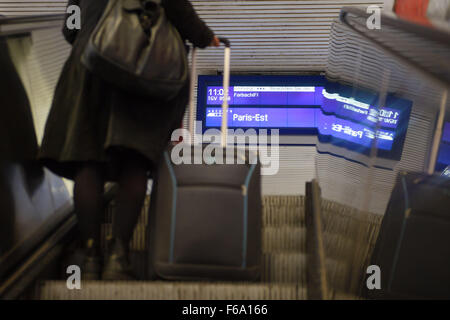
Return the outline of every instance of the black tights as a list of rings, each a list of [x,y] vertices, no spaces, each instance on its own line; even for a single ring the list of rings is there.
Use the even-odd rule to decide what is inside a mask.
[[[136,224],[140,214],[146,192],[147,184],[147,169],[145,160],[142,156],[133,154],[121,155],[119,160],[120,166],[120,172],[118,178],[119,188],[119,192],[117,196],[117,206],[113,218],[113,237],[122,239],[126,244],[130,241]],[[81,238],[84,243],[89,239],[94,239],[98,244],[100,240],[100,228],[104,214],[102,197],[104,190],[104,180],[100,165],[95,163],[87,163],[80,168],[75,177],[74,196],[75,209],[81,234]]]

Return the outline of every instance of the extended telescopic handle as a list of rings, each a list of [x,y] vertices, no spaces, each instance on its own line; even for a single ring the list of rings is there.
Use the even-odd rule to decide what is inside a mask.
[[[222,42],[225,46],[225,47],[229,48],[231,47],[231,43],[230,42],[227,38],[221,37],[218,38],[220,42]]]
[[[230,72],[230,49],[231,45],[229,40],[227,38],[219,37],[219,41],[225,45],[224,72],[224,79],[223,83],[224,91],[224,98],[222,106],[222,124],[221,128],[222,136],[222,141],[221,143],[222,147],[226,147],[227,133],[228,99]],[[189,130],[191,137],[191,143],[193,143],[193,137],[195,136],[194,129],[194,113],[195,109],[194,102],[194,97],[195,85],[197,74],[196,75],[197,63],[197,49],[198,48],[194,47],[192,53],[192,68],[191,75],[189,107]]]
[[[225,45],[224,61],[223,84],[224,94],[222,106],[222,114],[221,137],[221,144],[222,148],[225,148],[227,144],[228,120],[228,97],[229,93],[230,71],[230,67],[231,45],[229,40],[225,38],[219,38],[219,41]]]

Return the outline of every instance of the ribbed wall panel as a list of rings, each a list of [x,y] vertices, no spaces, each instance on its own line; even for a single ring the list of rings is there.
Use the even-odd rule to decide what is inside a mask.
[[[65,11],[67,0],[53,0],[49,1],[33,0],[16,0],[12,1],[4,0],[0,0],[0,15],[11,16],[16,16],[33,15],[44,14],[61,13]]]
[[[232,42],[232,51],[231,66],[232,72],[262,72],[273,71],[286,72],[323,71],[326,63],[331,23],[339,14],[340,8],[344,5],[360,5],[377,4],[382,6],[383,1],[319,1],[192,1],[200,16],[214,29],[217,34],[228,37]],[[220,50],[209,48],[199,53],[199,70],[222,70],[223,61]]]
[[[264,195],[292,195],[305,194],[305,183],[315,178],[315,169],[316,147],[312,146],[281,146],[279,150],[279,172],[275,175],[267,175],[262,177],[262,191]]]

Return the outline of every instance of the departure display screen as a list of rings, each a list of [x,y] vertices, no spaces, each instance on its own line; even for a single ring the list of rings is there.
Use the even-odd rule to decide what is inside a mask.
[[[318,133],[325,136],[333,136],[359,144],[369,148],[376,131],[365,125],[354,123],[348,120],[340,119],[335,116],[323,114],[320,108],[229,108],[228,125],[231,128],[305,128],[318,129]],[[394,131],[381,129],[377,131],[378,148],[391,151],[395,135]],[[222,109],[207,107],[206,124],[207,127],[220,127],[221,123],[222,113]]]
[[[450,165],[450,122],[445,122],[444,125],[441,142],[437,161],[436,170],[440,171],[444,168]]]
[[[377,146],[380,150],[379,156],[395,159],[400,157],[412,102],[388,95],[385,108],[379,110],[377,106],[377,95],[363,92],[352,92],[349,87],[328,83],[324,77],[298,77],[288,76],[284,77],[264,76],[238,76],[231,78],[228,99],[228,128],[280,129],[280,135],[318,134],[319,139],[363,153],[368,153],[376,133],[377,139]],[[222,119],[221,107],[224,97],[223,87],[221,85],[222,78],[214,76],[199,76],[197,119],[202,121],[204,130],[211,128],[220,128]]]
[[[280,127],[291,128],[302,127],[297,122],[298,118],[306,117],[311,120],[313,115],[309,112],[302,112],[297,108],[269,108],[269,106],[320,106],[323,112],[350,119],[368,125],[374,125],[379,121],[383,127],[393,128],[397,128],[400,117],[400,110],[389,108],[385,108],[378,113],[376,108],[349,98],[342,97],[337,94],[328,93],[323,87],[282,87],[266,86],[264,87],[230,87],[228,102],[230,106],[237,106],[233,120],[237,120],[236,127],[242,124],[246,127],[250,127],[254,126],[259,127]],[[207,105],[221,105],[223,101],[223,87],[207,87]],[[208,116],[213,117],[213,108],[207,108],[207,127],[208,125]],[[240,106],[266,106],[263,108],[243,108]],[[266,117],[261,119],[261,109]],[[245,123],[247,120],[255,123]],[[249,114],[244,113],[251,110]]]

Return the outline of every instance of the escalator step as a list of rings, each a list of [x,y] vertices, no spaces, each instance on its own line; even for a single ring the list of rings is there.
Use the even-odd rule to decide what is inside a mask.
[[[267,227],[263,228],[262,239],[262,248],[263,252],[283,252],[287,251],[306,252],[306,227],[297,227],[285,226],[283,227]]]
[[[293,252],[291,253],[286,253],[264,254],[262,260],[263,264],[262,275],[262,282],[281,283],[291,283],[306,284],[306,253],[297,253]]]
[[[306,253],[294,252],[286,252],[282,253],[265,253],[262,257],[262,267],[261,282],[280,283],[305,283],[306,257]],[[146,279],[146,260],[147,258],[145,252],[139,251],[132,251],[130,255],[130,259],[133,266],[134,272],[140,279]]]
[[[301,300],[306,299],[306,288],[295,284],[270,284],[248,283],[208,283],[197,282],[193,283],[185,282],[180,283],[174,282],[115,282],[93,281],[83,282],[81,290],[68,290],[64,281],[46,281],[40,285],[40,294],[39,298],[45,300],[76,300],[80,299],[85,300],[96,299],[113,300],[117,299],[130,300],[140,299],[138,300]]]
[[[263,226],[270,226],[274,227],[283,226],[305,226],[304,201],[304,197],[298,196],[265,196],[263,199]]]
[[[369,241],[374,238],[374,234],[378,234],[378,229],[381,224],[382,217],[384,216],[371,213],[362,212],[350,207],[326,200],[322,200],[322,204],[324,227],[324,231],[330,233],[339,234],[354,239],[357,233],[366,235]]]

